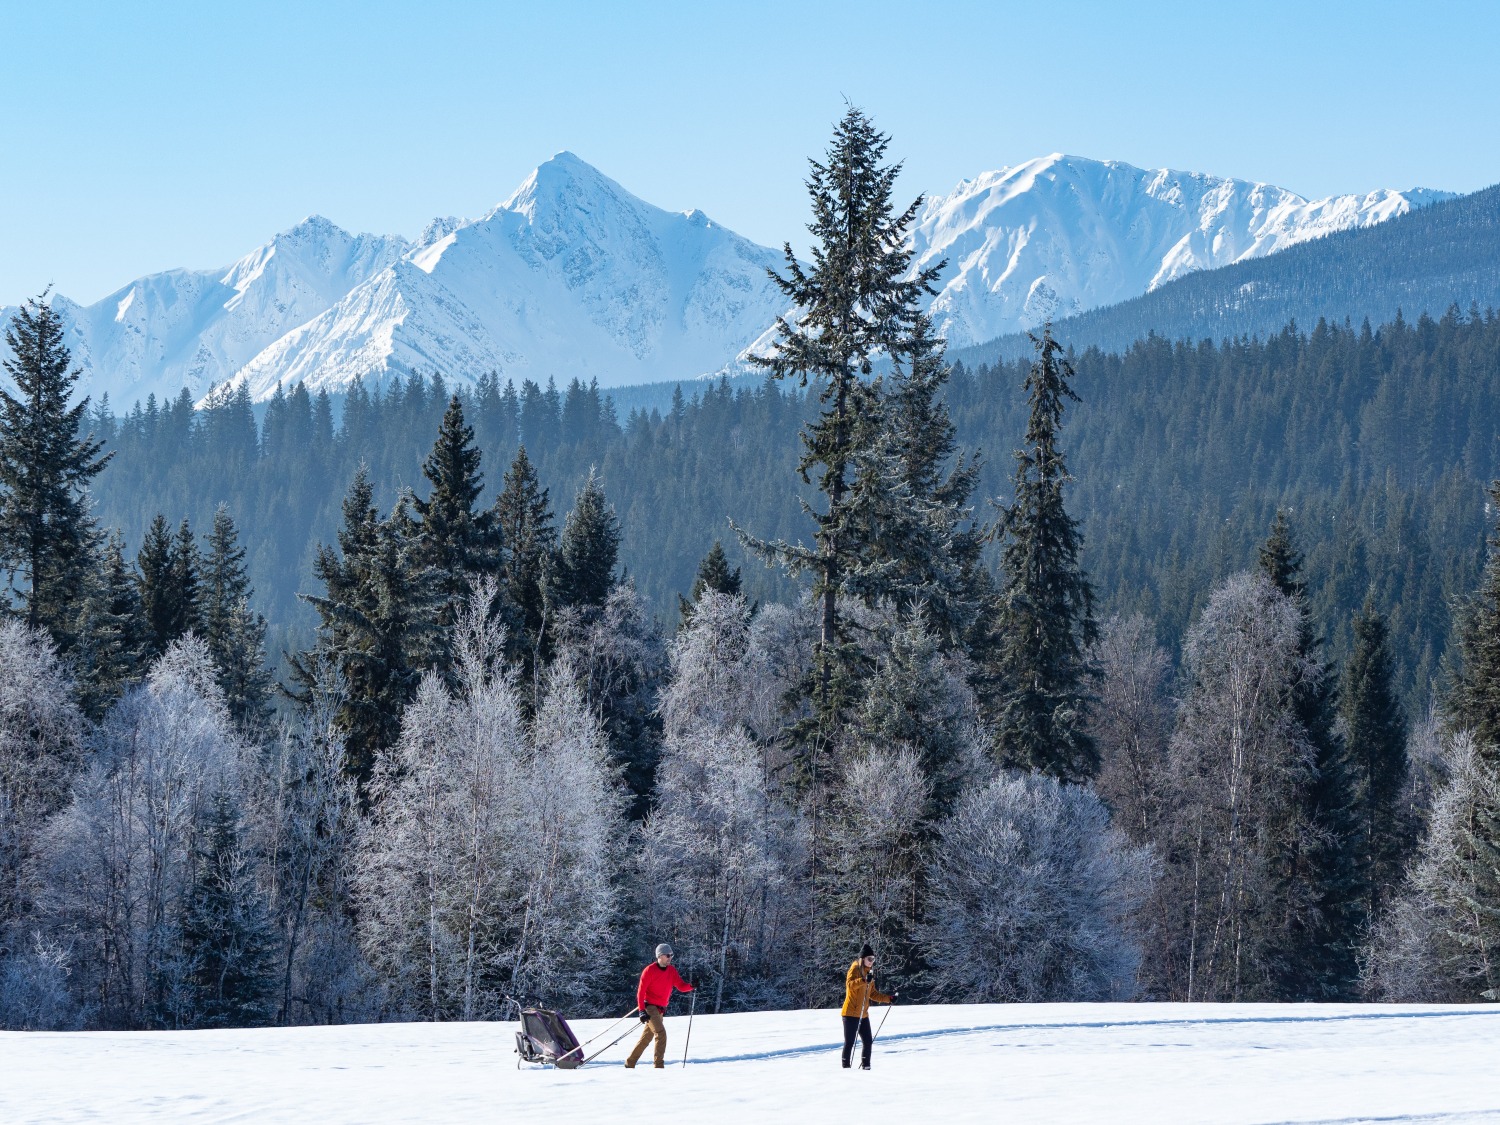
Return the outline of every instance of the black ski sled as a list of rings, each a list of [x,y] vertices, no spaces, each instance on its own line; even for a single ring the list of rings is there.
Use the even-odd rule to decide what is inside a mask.
[[[570,1027],[560,1014],[550,1010],[529,1007],[520,1009],[520,1030],[516,1032],[517,1068],[523,1062],[562,1069],[575,1069],[583,1062],[583,1054],[579,1042]]]

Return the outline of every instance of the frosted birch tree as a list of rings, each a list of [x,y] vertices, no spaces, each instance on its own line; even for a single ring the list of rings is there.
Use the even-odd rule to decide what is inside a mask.
[[[712,988],[713,1010],[769,1006],[789,1000],[786,965],[805,916],[793,874],[803,852],[797,816],[781,797],[762,747],[752,738],[746,722],[755,696],[749,677],[752,655],[749,615],[742,597],[703,591],[688,625],[672,645],[672,675],[662,703],[665,741],[658,772],[654,809],[646,824],[640,867],[642,914],[653,933],[667,934],[685,952],[684,963]]]
[[[1234,1001],[1279,998],[1273,954],[1288,922],[1316,909],[1305,888],[1276,877],[1277,854],[1297,844],[1299,835],[1310,830],[1299,818],[1297,795],[1312,770],[1311,747],[1293,709],[1296,690],[1320,670],[1299,653],[1301,618],[1298,606],[1259,574],[1238,574],[1217,588],[1186,641],[1183,660],[1189,685],[1170,746],[1170,777],[1179,803],[1160,837],[1168,872],[1161,889],[1164,937],[1152,951],[1164,959],[1153,975],[1181,999]]]
[[[603,733],[565,669],[552,672],[541,707],[529,731],[523,716],[516,670],[503,662],[504,634],[493,612],[497,590],[488,580],[477,587],[455,622],[452,690],[435,671],[424,677],[414,702],[404,711],[401,739],[379,760],[372,788],[375,808],[361,836],[358,884],[364,949],[398,1009],[426,1019],[483,1019],[499,1013],[507,993],[589,1004],[599,991],[595,960],[611,940],[615,894],[609,878],[614,863],[621,799],[610,769]]]
[[[193,1017],[190,967],[181,941],[182,913],[192,879],[195,842],[216,795],[235,792],[243,751],[215,679],[213,664],[202,642],[189,636],[174,643],[154,666],[145,683],[128,691],[104,718],[89,768],[76,782],[72,802],[51,825],[41,861],[39,906],[51,934],[74,949],[73,989],[95,1009],[95,1022],[106,1027],[181,1026]]]

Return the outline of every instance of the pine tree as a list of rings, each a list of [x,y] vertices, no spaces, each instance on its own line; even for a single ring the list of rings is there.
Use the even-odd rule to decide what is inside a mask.
[[[0,387],[0,559],[22,585],[20,595],[27,623],[48,630],[65,652],[72,646],[80,598],[85,590],[97,536],[86,504],[85,489],[110,459],[92,433],[81,440],[77,434],[90,405],[87,396],[68,404],[79,373],[68,369],[72,358],[63,341],[63,325],[44,295],[23,304],[5,331],[5,342],[12,356],[2,364],[14,383],[15,393]]]
[[[343,504],[344,526],[338,533],[338,550],[320,545],[313,570],[325,587],[324,595],[300,595],[317,609],[321,620],[316,648],[296,659],[294,674],[303,701],[317,688],[327,667],[343,678],[345,693],[338,718],[346,740],[346,768],[365,794],[378,751],[393,745],[399,733],[401,711],[414,695],[424,670],[436,660],[441,637],[437,619],[442,603],[436,575],[422,563],[416,522],[402,501],[386,520],[380,520],[366,470],[360,467]]]
[[[445,603],[442,616],[443,624],[450,624],[468,592],[472,575],[491,573],[497,564],[493,512],[474,509],[483,488],[480,451],[474,446],[474,431],[465,421],[461,401],[456,394],[450,399],[435,443],[422,469],[432,488],[429,497],[412,501],[421,523],[422,560],[437,574]]]
[[[996,533],[1004,539],[997,610],[990,631],[992,652],[989,679],[998,757],[1006,764],[1042,771],[1067,782],[1091,778],[1098,769],[1098,753],[1085,725],[1088,674],[1084,650],[1095,638],[1092,588],[1078,561],[1083,541],[1076,522],[1064,508],[1064,488],[1071,480],[1058,439],[1066,401],[1079,401],[1070,384],[1075,374],[1048,326],[1033,341],[1038,354],[1026,381],[1030,409],[1024,448],[1016,452],[1012,502],[1003,509]]]
[[[537,663],[546,656],[547,582],[553,567],[557,540],[547,489],[540,487],[538,476],[523,444],[505,476],[502,489],[492,509],[500,544],[500,579],[510,618],[506,649],[508,658],[522,663],[527,681],[533,678]]]
[[[1322,642],[1313,628],[1302,570],[1304,563],[1285,513],[1278,511],[1270,537],[1260,550],[1260,566],[1273,585],[1295,605],[1300,616],[1299,655],[1314,671],[1297,682],[1292,695],[1293,712],[1306,737],[1312,756],[1312,769],[1300,788],[1286,821],[1275,828],[1276,848],[1271,860],[1274,872],[1286,889],[1304,884],[1317,908],[1314,914],[1299,912],[1284,919],[1283,945],[1278,954],[1283,966],[1283,995],[1289,999],[1336,999],[1350,996],[1357,976],[1356,951],[1360,935],[1361,915],[1355,840],[1357,831],[1351,770],[1344,744],[1333,726],[1337,710],[1336,683],[1321,657]],[[1301,897],[1288,891],[1288,902]]]
[[[1456,667],[1451,670],[1447,702],[1448,720],[1453,730],[1466,729],[1472,732],[1481,758],[1494,770],[1500,771],[1500,523],[1496,523],[1489,538],[1488,553],[1479,590],[1463,606],[1459,624]],[[1488,492],[1490,504],[1500,510],[1500,479],[1491,483]]]
[[[1393,667],[1386,622],[1369,600],[1354,621],[1355,648],[1346,666],[1341,707],[1352,777],[1351,794],[1356,817],[1357,873],[1363,900],[1361,922],[1371,923],[1396,890],[1416,842],[1414,827],[1402,801],[1408,775],[1406,715],[1393,686]]]
[[[265,1025],[274,1010],[275,976],[275,933],[257,893],[248,861],[240,842],[237,812],[226,793],[216,794],[202,844],[196,851],[193,881],[188,894],[182,930],[183,946],[195,995],[196,1025],[200,1027],[245,1027]]]
[[[184,574],[197,574],[190,558],[182,559],[179,552],[180,542],[174,541],[164,517],[158,513],[149,527],[137,558],[138,579],[145,629],[146,656],[148,660],[158,657],[179,637],[188,631],[191,615],[189,599],[193,594],[181,585]]]
[[[270,678],[265,662],[266,620],[248,607],[252,591],[244,564],[244,550],[238,544],[236,528],[225,504],[217,507],[208,540],[208,552],[203,561],[202,590],[202,632],[217,673],[217,679],[233,718],[244,728],[266,718]]]
[[[709,551],[699,563],[693,584],[688,596],[678,595],[680,618],[684,628],[690,623],[694,609],[705,591],[734,596],[741,593],[741,569],[736,567],[731,570],[721,542],[716,539]]]
[[[557,555],[556,571],[550,590],[552,602],[560,608],[601,608],[617,583],[616,566],[621,535],[617,518],[605,495],[597,474],[593,470],[576,495],[573,509],[566,518]]]
[[[123,539],[117,530],[107,539],[82,608],[78,631],[78,641],[73,657],[80,701],[85,713],[97,722],[130,683],[136,682],[142,673],[146,649],[146,628],[136,575],[124,558]]]
[[[812,161],[808,184],[813,213],[812,269],[805,270],[788,243],[785,249],[786,276],[772,275],[801,319],[779,318],[773,353],[754,359],[774,377],[817,386],[821,412],[802,432],[803,453],[798,468],[805,484],[814,482],[824,497],[824,511],[808,510],[816,525],[813,548],[745,538],[748,546],[793,573],[810,572],[821,613],[813,696],[823,724],[841,725],[840,716],[848,707],[858,653],[837,610],[848,576],[860,570],[862,538],[851,525],[850,477],[858,451],[872,440],[879,392],[869,380],[875,355],[902,355],[919,311],[919,300],[931,291],[942,265],[912,272],[908,231],[923,200],[919,199],[897,214],[891,200],[901,165],[881,165],[889,141],[862,111],[851,107],[837,126],[825,162]]]

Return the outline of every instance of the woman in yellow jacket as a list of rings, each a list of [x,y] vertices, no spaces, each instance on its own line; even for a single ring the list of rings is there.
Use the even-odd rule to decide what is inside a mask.
[[[851,1067],[851,1055],[856,1036],[860,1038],[862,1045],[861,1069],[870,1070],[873,1037],[868,1014],[871,1003],[890,1003],[899,995],[895,992],[886,994],[876,990],[874,972],[875,954],[871,946],[865,943],[858,958],[852,962],[846,974],[846,996],[841,1011],[844,1030],[844,1045],[842,1055],[842,1068]]]

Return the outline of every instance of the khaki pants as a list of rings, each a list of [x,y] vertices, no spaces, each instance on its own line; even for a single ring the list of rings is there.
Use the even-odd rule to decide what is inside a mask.
[[[657,1069],[665,1067],[666,1037],[663,1019],[664,1010],[654,1005],[647,1005],[645,1011],[649,1020],[643,1028],[641,1036],[628,1058],[625,1065],[633,1068],[645,1050],[648,1044],[655,1043],[654,1064]]]

